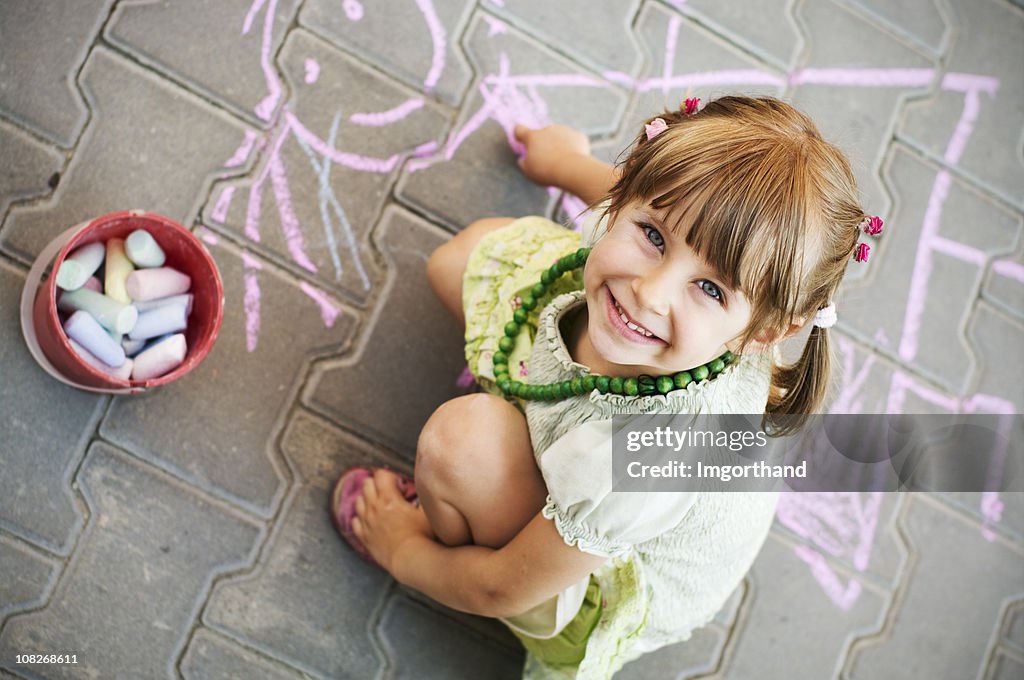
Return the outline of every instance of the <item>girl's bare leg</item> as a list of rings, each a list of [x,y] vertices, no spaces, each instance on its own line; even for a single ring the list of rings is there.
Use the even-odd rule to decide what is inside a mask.
[[[513,405],[492,394],[471,394],[451,400],[437,409],[428,421],[419,437],[415,469],[416,486],[420,502],[438,540],[451,547],[471,543],[496,548],[504,546],[543,508],[547,495],[546,485],[536,465],[525,418]]]
[[[450,240],[435,250],[429,258],[426,271],[428,280],[433,290],[444,305],[460,323],[465,324],[462,305],[462,283],[467,261],[472,250],[484,235],[508,225],[514,218],[497,217],[478,220],[468,226]]]

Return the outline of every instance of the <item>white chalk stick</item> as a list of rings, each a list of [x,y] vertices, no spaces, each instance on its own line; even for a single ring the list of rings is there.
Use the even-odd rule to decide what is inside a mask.
[[[180,365],[184,360],[187,350],[184,334],[177,334],[148,348],[135,357],[132,378],[136,380],[146,380],[164,375]]]
[[[114,368],[120,368],[124,363],[127,357],[119,344],[114,342],[103,327],[86,311],[80,310],[75,312],[64,322],[64,330],[68,337],[75,340],[89,352],[102,362]]]
[[[147,269],[138,269],[130,274],[126,282],[127,292],[132,299],[138,301],[147,301],[180,294],[188,292],[191,280],[189,276],[168,267]]]
[[[56,278],[57,285],[64,290],[74,290],[82,287],[85,283],[97,270],[103,262],[106,248],[102,242],[94,242],[77,249],[66,257],[59,267]]]
[[[63,292],[59,297],[57,305],[59,309],[69,312],[80,310],[86,311],[103,326],[114,333],[124,333],[130,331],[136,323],[138,316],[138,311],[131,305],[118,302],[103,294],[82,287],[76,290]]]
[[[190,315],[192,310],[194,297],[192,293],[177,295],[145,301],[137,301],[133,303],[137,310],[141,313],[143,313],[162,306],[172,304],[184,304],[186,307],[186,315]]]
[[[129,337],[133,340],[147,339],[184,330],[187,325],[185,304],[171,304],[155,308],[140,314],[136,323],[129,333]]]
[[[135,357],[146,345],[147,340],[134,340],[129,337],[123,337],[121,341],[121,345],[128,357]]]
[[[125,239],[111,238],[106,243],[106,257],[104,267],[104,293],[109,297],[124,304],[132,301],[125,290],[125,283],[128,276],[135,268],[131,260],[129,260],[125,252]]]
[[[103,286],[98,277],[92,275],[86,282],[83,286],[83,288],[99,293],[103,293]]]
[[[166,259],[165,254],[152,236],[146,231],[141,228],[132,232],[125,241],[125,247],[127,255],[137,266],[146,268],[161,267]]]
[[[134,362],[130,359],[126,359],[124,363],[121,367],[117,368],[109,366],[101,361],[93,355],[81,345],[73,339],[69,338],[69,343],[74,350],[84,361],[100,371],[122,380],[128,380],[131,374]]]

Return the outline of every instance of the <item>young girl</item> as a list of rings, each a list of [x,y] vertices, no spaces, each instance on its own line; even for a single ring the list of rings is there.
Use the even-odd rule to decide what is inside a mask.
[[[841,152],[824,141],[809,118],[773,98],[723,97],[698,110],[696,100],[648,122],[619,170],[592,158],[584,135],[563,126],[515,130],[526,154],[519,163],[529,179],[573,193],[596,207],[581,236],[541,217],[480,219],[433,253],[427,275],[442,302],[465,327],[468,364],[486,393],[462,396],[441,406],[426,423],[418,442],[414,487],[411,480],[386,470],[357,468],[341,476],[330,503],[335,524],[361,555],[387,569],[395,579],[454,609],[501,619],[528,649],[525,677],[605,678],[645,652],[682,640],[711,620],[746,574],[765,539],[774,515],[778,493],[715,493],[611,492],[611,419],[614,413],[762,413],[768,430],[790,430],[820,405],[829,379],[828,327],[835,321],[833,300],[850,258],[865,255],[857,237],[866,223],[852,174]],[[813,324],[801,358],[792,366],[777,366],[773,345],[806,325]]]

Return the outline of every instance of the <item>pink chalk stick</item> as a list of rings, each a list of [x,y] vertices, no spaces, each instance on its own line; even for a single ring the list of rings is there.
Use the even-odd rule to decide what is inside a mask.
[[[133,340],[147,339],[184,330],[187,325],[186,317],[187,317],[185,304],[169,304],[149,310],[139,315],[138,320],[129,333],[129,338]]]
[[[103,289],[102,284],[99,279],[95,276],[91,276],[82,287],[88,290],[99,293],[103,293]]]
[[[75,340],[89,352],[103,363],[115,368],[121,367],[127,358],[121,345],[114,341],[107,332],[88,312],[80,310],[71,315],[64,324],[64,330],[68,337]]]
[[[186,293],[190,288],[190,277],[169,267],[161,267],[149,269],[139,269],[130,274],[126,282],[126,288],[130,297],[137,301],[146,301]]]
[[[80,344],[73,339],[69,338],[69,343],[78,356],[90,365],[102,372],[122,380],[128,380],[131,374],[133,363],[132,359],[126,359],[122,365],[117,368],[107,365],[94,356]]]
[[[135,357],[132,378],[136,380],[146,380],[164,375],[180,365],[184,360],[187,350],[185,336],[181,334],[175,334],[143,351]]]

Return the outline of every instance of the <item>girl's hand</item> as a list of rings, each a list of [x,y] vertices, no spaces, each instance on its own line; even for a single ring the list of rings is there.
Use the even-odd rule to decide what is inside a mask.
[[[588,137],[579,131],[564,125],[549,125],[539,129],[532,129],[518,123],[514,129],[514,136],[524,147],[525,153],[517,162],[526,176],[535,183],[544,186],[554,186],[566,188],[561,178],[563,168],[572,167],[572,162],[581,156],[586,158],[590,156],[590,143]]]
[[[399,493],[397,476],[385,469],[378,469],[364,482],[363,492],[356,501],[356,516],[351,525],[356,536],[366,547],[374,559],[389,572],[393,574],[393,559],[400,545],[411,537],[422,536],[433,539],[433,533],[425,512],[408,501]]]

